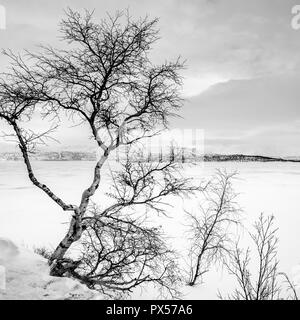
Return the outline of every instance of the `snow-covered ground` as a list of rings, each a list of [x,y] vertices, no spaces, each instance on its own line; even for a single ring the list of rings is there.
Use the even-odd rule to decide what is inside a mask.
[[[97,291],[90,290],[85,286],[77,281],[69,278],[62,278],[49,276],[49,267],[46,260],[32,251],[21,247],[17,247],[11,240],[0,238],[0,265],[2,266],[0,270],[0,299],[19,300],[53,299],[57,300],[78,299],[104,299]]]
[[[299,234],[300,218],[300,203],[299,199],[300,185],[300,165],[296,163],[206,163],[193,168],[185,167],[185,175],[191,177],[197,182],[212,175],[216,168],[225,168],[228,172],[239,171],[239,178],[234,182],[234,186],[239,195],[239,204],[244,210],[244,225],[249,229],[261,212],[275,215],[275,223],[279,228],[278,235],[280,240],[278,250],[281,271],[288,273],[300,286],[300,238]],[[64,212],[43,193],[32,186],[26,175],[23,162],[0,162],[0,237],[5,237],[14,241],[18,246],[23,245],[29,249],[40,246],[54,247],[62,237],[68,225],[68,214]],[[92,176],[93,162],[35,162],[34,166],[37,176],[50,187],[68,203],[78,203],[82,190],[90,183]],[[159,218],[167,233],[173,246],[184,256],[187,245],[183,209],[192,210],[197,210],[197,199],[193,198],[184,200],[172,199],[173,208],[170,213],[169,218]],[[224,294],[231,292],[235,285],[233,279],[223,270],[214,268],[206,276],[203,284],[192,289],[189,287],[183,288],[184,298],[191,299],[215,299],[218,289]],[[27,283],[35,281],[34,274],[39,275],[41,271],[45,276],[44,284],[50,283],[49,291],[52,297],[62,298],[65,296],[51,291],[51,286],[66,286],[66,295],[69,291],[68,286],[72,286],[69,280],[58,280],[52,284],[48,276],[48,267],[42,258],[22,249],[21,255],[11,262],[11,266],[17,266],[21,258],[30,266],[29,257],[34,257],[35,261],[40,261],[29,272],[24,264],[23,273],[31,272]],[[154,291],[150,290],[136,290],[132,297],[140,299],[156,298]],[[102,203],[107,177],[104,176],[99,190],[93,200]],[[18,287],[17,280],[14,288],[17,299],[22,293],[22,287]],[[42,295],[43,290],[37,290],[37,295]]]

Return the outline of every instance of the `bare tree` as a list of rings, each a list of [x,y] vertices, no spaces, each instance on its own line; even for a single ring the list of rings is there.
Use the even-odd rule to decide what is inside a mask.
[[[229,273],[235,277],[239,287],[227,298],[237,300],[265,300],[288,299],[298,299],[295,287],[294,285],[286,274],[279,272],[278,268],[279,262],[277,257],[277,253],[278,238],[276,234],[278,229],[274,227],[274,216],[265,217],[262,213],[254,226],[255,232],[250,234],[252,240],[253,240],[258,258],[258,266],[256,270],[254,268],[256,280],[253,276],[250,265],[253,259],[252,253],[249,248],[244,252],[237,244],[231,255],[231,259],[226,264]],[[283,285],[280,277],[283,276],[288,285],[287,291],[291,291],[292,295],[282,295]]]
[[[144,285],[150,283],[158,287],[159,291],[163,297],[169,296],[174,297],[179,297],[178,287],[180,284],[180,271],[177,265],[177,254],[169,248],[164,240],[161,228],[147,226],[143,219],[126,214],[126,212],[118,211],[110,214],[102,212],[99,208],[94,208],[93,214],[89,219],[89,225],[81,241],[81,254],[78,267],[72,275],[81,280],[90,287],[101,291],[106,294],[118,292],[125,294],[131,292],[135,287]]]
[[[187,212],[189,227],[188,233],[192,243],[189,255],[190,265],[189,279],[188,283],[192,286],[196,284],[209,269],[211,265],[217,262],[222,262],[229,251],[233,240],[230,231],[232,225],[238,226],[240,218],[240,211],[235,201],[236,195],[232,187],[232,180],[236,174],[228,174],[219,170],[216,175],[209,183],[204,192],[205,200],[204,204],[200,206],[200,211],[195,214]]]
[[[124,208],[141,203],[155,212],[161,212],[162,198],[169,195],[179,195],[196,190],[180,177],[175,177],[172,172],[173,168],[171,163],[152,168],[152,164],[132,166],[127,162],[124,172],[115,177],[114,181],[116,188],[115,198],[117,202],[114,206],[104,209],[99,214],[100,220],[92,223],[89,214],[89,205],[100,184],[103,166],[113,151],[122,146],[132,146],[142,139],[156,135],[168,127],[168,119],[176,113],[183,103],[178,93],[182,81],[179,72],[184,66],[179,59],[174,62],[166,62],[161,65],[153,65],[149,58],[149,52],[158,38],[157,19],[152,20],[146,19],[133,20],[128,13],[117,13],[98,23],[94,23],[92,13],[86,12],[82,15],[69,9],[60,26],[61,36],[68,46],[66,49],[56,49],[49,46],[41,46],[40,53],[27,52],[23,57],[8,51],[4,53],[11,59],[11,69],[2,75],[0,86],[0,118],[6,121],[12,128],[22,154],[29,177],[33,184],[44,192],[65,211],[70,213],[70,224],[65,236],[51,255],[50,262],[52,275],[78,274],[79,263],[66,256],[71,246],[81,238],[84,232],[94,241],[111,231],[110,235],[115,241],[111,248],[121,248],[128,242],[141,244],[142,235],[154,233],[154,238],[149,237],[145,247],[157,247],[159,242],[158,233],[146,228],[140,233],[135,233],[139,226],[129,223],[127,219],[117,231],[111,223],[112,216]],[[23,124],[30,125],[33,114],[40,113],[42,117],[57,123],[62,112],[68,115],[77,125],[84,124],[89,127],[92,138],[102,154],[95,165],[93,177],[89,186],[83,190],[79,204],[68,204],[37,177],[32,166],[30,156],[39,142],[43,142],[50,132],[39,134],[26,131]],[[166,251],[163,246],[151,262],[158,261]],[[160,172],[163,178],[162,182],[153,182],[155,172]],[[143,253],[138,253],[139,259],[137,270],[141,267]],[[127,235],[128,227],[128,237],[119,242],[119,238]],[[99,242],[95,248],[96,252],[100,250]],[[110,286],[115,279],[113,275],[110,280]],[[130,188],[132,196],[128,196],[128,188]],[[160,192],[155,194],[157,184]],[[85,236],[84,244],[88,243]],[[145,249],[144,253],[152,252]],[[91,274],[97,273],[96,268]],[[108,227],[103,222],[107,221]]]
[[[181,196],[204,190],[202,186],[192,186],[190,178],[183,178],[180,173],[180,164],[172,162],[165,162],[159,161],[155,162],[141,161],[137,156],[138,150],[128,155],[120,170],[111,172],[112,183],[111,190],[106,194],[114,201],[111,206],[104,208],[93,206],[83,219],[87,229],[81,243],[81,254],[79,263],[75,262],[77,270],[71,273],[91,287],[100,289],[105,292],[114,291],[128,292],[137,286],[145,284],[150,282],[159,286],[161,292],[169,294],[173,297],[178,296],[177,286],[181,281],[176,255],[165,242],[161,228],[146,226],[147,212],[155,212],[159,214],[165,214],[170,206],[169,202],[163,200],[167,197],[176,196]]]

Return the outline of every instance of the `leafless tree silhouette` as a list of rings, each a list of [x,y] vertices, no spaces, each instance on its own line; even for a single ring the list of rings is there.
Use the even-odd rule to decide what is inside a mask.
[[[228,270],[236,279],[239,287],[227,298],[237,300],[257,300],[298,299],[295,287],[289,278],[285,273],[279,272],[278,268],[279,262],[277,256],[277,252],[278,238],[276,234],[278,229],[274,228],[274,216],[265,217],[262,213],[254,226],[255,232],[250,234],[250,235],[255,245],[256,252],[258,256],[258,268],[254,271],[258,274],[255,281],[251,270],[250,264],[253,259],[251,250],[249,248],[244,252],[237,244],[231,255],[231,259],[225,264]],[[283,290],[282,275],[287,283],[288,287],[283,295]],[[287,294],[289,290],[292,294]],[[223,298],[221,294],[219,298]]]
[[[232,188],[232,180],[236,174],[229,174],[224,171],[218,170],[217,174],[209,183],[207,187],[203,193],[205,197],[204,205],[200,205],[200,212],[194,213],[187,212],[189,227],[188,233],[192,243],[189,255],[190,264],[189,281],[189,285],[194,286],[197,282],[201,281],[203,275],[208,272],[211,265],[217,262],[222,262],[230,250],[233,240],[230,232],[232,225],[237,226],[240,222],[240,210],[235,200],[237,195]]]
[[[150,283],[157,286],[162,296],[180,297],[177,289],[181,283],[180,278],[180,271],[177,265],[177,257],[176,253],[169,249],[163,237],[161,228],[149,227],[144,221],[137,217],[133,217],[120,210],[108,213],[103,213],[98,208],[94,208],[92,216],[88,219],[89,223],[81,241],[81,250],[80,263],[74,273],[75,277],[80,279],[90,287],[101,291],[106,294],[112,293],[113,297],[116,292],[125,294],[132,291],[135,287]]]
[[[180,272],[176,262],[176,255],[163,240],[162,229],[154,227],[147,227],[147,213],[152,212],[159,214],[165,214],[170,206],[169,202],[162,201],[168,196],[181,196],[204,190],[205,186],[192,186],[190,178],[183,178],[180,173],[180,164],[172,162],[161,162],[136,161],[136,151],[128,155],[120,170],[112,172],[111,176],[113,181],[111,189],[107,194],[114,202],[111,206],[103,209],[93,206],[88,215],[83,218],[87,229],[82,242],[80,262],[75,274],[79,278],[92,287],[99,288],[103,291],[112,290],[127,292],[139,285],[151,282],[159,285],[161,292],[170,294],[174,297],[178,295],[177,286],[180,282]]]
[[[142,237],[148,239],[142,252],[137,250],[138,264],[125,264],[123,270],[129,270],[129,265],[142,269],[141,258],[153,254],[153,248],[158,248],[159,234],[152,229],[135,232],[140,227],[129,220],[118,221],[113,226],[112,217],[115,212],[119,218],[124,216],[118,212],[124,208],[141,203],[157,212],[164,210],[160,206],[163,197],[170,195],[179,195],[195,190],[187,181],[171,174],[173,167],[172,163],[152,168],[152,164],[143,164],[131,165],[127,162],[124,173],[117,175],[114,180],[117,187],[116,204],[98,214],[102,218],[92,223],[89,217],[89,205],[100,183],[103,166],[113,151],[122,146],[132,146],[145,137],[152,137],[167,128],[169,118],[175,115],[183,103],[178,92],[182,82],[179,73],[184,64],[178,59],[174,62],[166,62],[161,65],[152,64],[149,57],[150,50],[158,38],[157,19],[151,20],[147,18],[136,20],[132,19],[128,12],[119,12],[97,23],[94,22],[92,13],[86,11],[83,15],[69,9],[60,25],[61,38],[67,44],[66,49],[56,49],[49,46],[41,46],[39,53],[28,52],[23,56],[8,51],[4,52],[11,60],[11,69],[2,75],[0,86],[0,117],[10,125],[22,153],[29,177],[33,184],[44,192],[65,211],[70,212],[70,222],[68,231],[51,256],[51,275],[61,276],[70,272],[74,274],[79,267],[78,261],[73,261],[66,255],[72,245],[80,239],[85,231],[84,243],[87,244],[87,239],[98,241],[100,237],[108,234],[115,241],[107,251],[114,250],[135,242],[140,246]],[[51,131],[44,134],[38,134],[24,130],[24,121],[29,127],[33,114],[37,113],[56,124],[62,112],[66,114],[78,125],[83,123],[89,127],[92,137],[102,154],[95,165],[93,178],[89,186],[83,190],[79,204],[68,204],[36,176],[29,155],[39,143],[43,143]],[[163,262],[163,253],[169,253],[163,246],[157,252],[151,263]],[[163,179],[158,188],[161,193],[155,194],[156,185],[152,180],[157,171],[162,174]],[[127,196],[128,187],[132,193],[132,197]],[[112,275],[110,281],[111,286],[116,276]],[[126,261],[132,256],[125,253]],[[101,250],[99,242],[95,250]],[[124,236],[124,242],[117,239]],[[153,233],[153,239],[147,235]],[[154,270],[153,265],[147,268]],[[92,249],[86,244],[85,248]],[[103,225],[106,220],[108,225]]]

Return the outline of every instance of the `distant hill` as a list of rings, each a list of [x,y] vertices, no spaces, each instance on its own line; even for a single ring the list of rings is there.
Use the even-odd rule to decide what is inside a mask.
[[[237,162],[300,162],[300,157],[281,158],[277,157],[271,157],[256,155],[232,154],[227,155],[221,154],[212,154],[200,155],[196,154],[191,151],[185,149],[175,153],[177,155],[167,153],[161,154],[157,153],[153,154],[144,154],[136,155],[131,161],[156,161],[160,160],[164,161],[173,157],[176,162],[214,162],[224,162],[228,161]],[[38,152],[31,155],[31,159],[38,161],[96,161],[96,153],[90,152],[66,151],[60,152]],[[20,152],[2,152],[0,155],[0,160],[5,161],[19,161],[23,160]]]
[[[294,158],[285,158],[271,157],[256,155],[233,154],[228,155],[214,154],[210,154],[208,155],[204,155],[204,159],[203,160],[208,162],[211,161],[219,161],[217,162],[226,161],[249,162],[300,162],[300,159]]]

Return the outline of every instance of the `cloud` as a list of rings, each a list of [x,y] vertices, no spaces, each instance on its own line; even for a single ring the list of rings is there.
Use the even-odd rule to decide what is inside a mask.
[[[191,128],[199,128],[205,131],[206,142],[216,153],[220,149],[234,150],[238,152],[242,150],[250,152],[267,151],[277,153],[296,152],[300,141],[300,114],[299,110],[300,92],[298,88],[300,76],[296,74],[244,80],[233,80],[212,86],[211,88],[199,95],[188,99],[182,111],[182,119],[173,120],[173,127],[184,127],[188,123]]]
[[[208,74],[207,75],[203,74],[204,75],[186,77],[183,82],[184,82],[183,89],[183,96],[187,98],[188,98],[199,95],[208,89],[212,86],[221,83],[223,83],[229,80],[228,78],[222,78],[222,77],[218,75]]]
[[[86,0],[83,6],[90,10],[95,9],[95,19],[103,18],[107,12],[113,12],[117,9],[129,8],[132,15],[136,17],[147,15],[160,18],[161,39],[154,48],[152,55],[155,63],[175,58],[180,55],[187,60],[187,68],[184,72],[185,79],[183,93],[188,99],[181,113],[186,120],[175,120],[172,125],[184,128],[203,128],[206,133],[207,141],[216,147],[219,138],[219,148],[232,147],[243,150],[265,150],[286,152],[292,148],[296,149],[299,135],[296,123],[300,119],[298,104],[300,93],[298,89],[300,65],[300,33],[291,28],[291,8],[295,4],[295,0],[254,0],[250,1],[230,0],[167,0],[163,1],[129,0]],[[32,50],[37,43],[44,43],[59,46],[63,45],[58,40],[58,24],[66,7],[82,10],[82,0],[55,0],[42,3],[38,0],[19,1],[15,0],[2,0],[7,10],[7,30],[0,32],[1,46],[19,51],[25,48]],[[66,143],[72,143],[72,138],[77,141],[80,137],[75,134],[71,137],[63,129],[59,134],[65,137]],[[1,69],[7,64],[7,60],[0,58]],[[289,130],[285,127],[290,123],[294,123]]]

